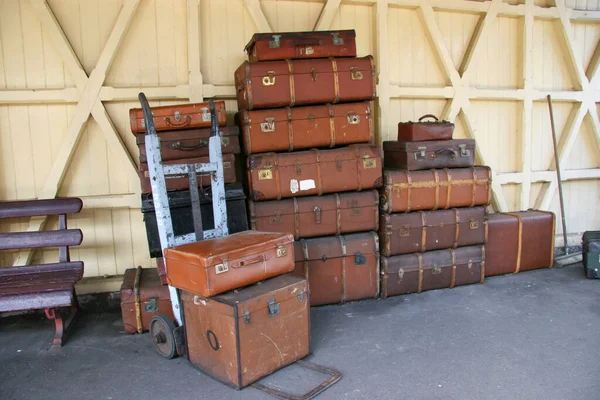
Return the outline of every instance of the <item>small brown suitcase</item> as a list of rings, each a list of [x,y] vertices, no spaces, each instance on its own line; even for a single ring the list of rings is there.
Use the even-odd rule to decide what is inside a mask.
[[[274,33],[255,33],[244,49],[247,53],[250,62],[267,61],[291,59],[321,58],[336,57],[356,57],[355,30],[341,30],[339,31],[282,32]]]
[[[330,195],[316,196],[259,202],[248,201],[248,210],[250,218],[251,229],[261,231],[292,233],[296,239],[341,234],[371,230],[377,231],[379,220],[379,198],[377,190],[371,190],[362,192],[335,193]]]
[[[181,298],[185,321],[184,326],[187,343],[187,356],[192,365],[217,380],[235,388],[240,389],[310,354],[310,322],[308,285],[306,279],[285,274],[257,284],[209,298],[200,296],[188,291],[182,291]]]
[[[327,193],[351,191],[358,191],[380,187],[382,183],[382,172],[379,146],[359,145],[351,145],[343,148],[327,150],[313,150],[288,153],[265,153],[249,156],[247,160],[248,170],[249,191],[253,200],[273,200],[298,196],[321,195]]]
[[[484,245],[479,245],[427,252],[393,256],[388,258],[382,256],[382,297],[385,298],[390,296],[422,292],[422,291],[446,288],[483,282],[485,274],[485,249]]]
[[[383,141],[384,159],[384,167],[391,169],[420,170],[438,168],[451,168],[470,167],[474,165],[474,161],[475,141],[471,139],[456,139],[452,140],[409,142]]]
[[[373,100],[376,96],[376,81],[374,61],[372,56],[358,58],[332,58],[297,60],[271,61],[253,63],[245,62],[236,70],[235,75],[238,109],[252,110],[261,108],[292,107],[302,105],[348,102],[367,100]]]
[[[529,210],[531,211],[508,213],[498,213],[490,214],[488,224],[488,242],[486,246],[486,276],[498,275],[543,268],[553,267],[554,253],[555,223],[555,215],[551,212]]]
[[[471,207],[479,205],[489,205],[491,200],[491,169],[486,166],[477,166],[469,168],[439,169],[417,171],[397,170],[384,170],[384,185],[380,199],[382,209],[387,213],[445,209],[459,207]]]
[[[403,142],[410,142],[434,140],[448,140],[452,139],[454,128],[454,124],[444,120],[440,121],[434,114],[428,114],[419,118],[418,122],[402,122],[398,123],[398,141]],[[424,121],[427,119],[433,119],[433,121]]]
[[[237,181],[235,164],[236,160],[234,154],[223,154],[223,171],[225,183],[233,183]],[[166,182],[167,190],[176,190],[189,189],[189,180],[187,176],[174,176],[170,177],[166,176]],[[152,192],[148,167],[147,163],[140,163],[139,170],[141,188],[144,195]],[[164,161],[164,165],[175,164],[184,164],[205,163],[209,162],[209,157],[200,157],[196,158]],[[210,175],[202,174],[198,174],[197,180],[200,187],[211,186],[210,179]]]
[[[239,114],[239,122],[243,130],[244,149],[246,154],[259,153],[274,151],[290,151],[304,149],[341,146],[356,143],[368,143],[373,144],[373,131],[372,102],[367,102],[322,105],[312,106],[248,111],[243,109]]]
[[[153,118],[156,131],[175,130],[202,127],[210,128],[211,124],[211,116],[208,103],[198,103],[194,104],[187,104],[168,106],[151,107]],[[145,133],[145,126],[143,112],[141,108],[134,108],[129,110],[130,124],[132,133]],[[226,126],[226,110],[224,101],[214,101],[216,111],[218,115],[219,126]]]
[[[381,214],[380,230],[381,254],[387,257],[396,255],[435,250],[461,247],[487,243],[487,207],[480,206],[471,208],[454,208],[450,210],[426,211],[421,211],[409,213]]]
[[[120,292],[120,297],[122,316],[125,331],[130,334],[148,332],[150,321],[154,315],[163,314],[174,320],[168,286],[162,285],[156,269],[154,268],[143,269],[139,267],[136,269],[126,269]]]
[[[223,237],[185,244],[165,249],[164,254],[169,285],[208,297],[245,286],[268,278],[289,272],[294,269],[293,246],[293,236],[288,234],[249,231],[245,231]]]
[[[377,297],[379,293],[379,254],[378,237],[374,231],[340,236],[331,236],[309,239],[304,239],[294,242],[295,259],[296,267],[292,274],[298,276],[304,276],[309,280],[311,305],[324,305]]]
[[[210,134],[210,129],[192,129],[194,130],[176,131],[167,131],[158,133],[161,146],[161,157],[163,161],[204,157],[209,155],[208,146],[208,141]],[[219,129],[221,138],[222,148],[222,154],[240,154],[239,128],[235,126],[223,127]],[[140,163],[147,163],[145,141],[145,134],[136,134],[136,140],[139,150]]]

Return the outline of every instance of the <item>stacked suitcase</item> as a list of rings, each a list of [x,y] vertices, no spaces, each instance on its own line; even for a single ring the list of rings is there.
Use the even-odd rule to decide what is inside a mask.
[[[376,190],[383,183],[380,150],[373,145],[373,103],[376,81],[372,56],[356,57],[355,31],[323,32],[256,34],[246,48],[249,58],[234,72],[239,110],[237,121],[240,126],[247,160],[250,199],[248,205],[251,229],[262,231],[285,232],[293,235],[296,266],[293,275],[308,277],[311,290],[311,305],[321,305],[377,297],[379,290],[379,252],[376,232],[378,225],[378,194]]]
[[[398,141],[384,141],[384,183],[381,196],[382,215],[379,229],[382,257],[382,297],[405,294],[482,282],[485,275],[485,244],[487,237],[487,207],[491,199],[491,170],[487,167],[474,165],[474,140],[452,140],[454,125],[446,121],[439,121],[434,116],[426,115],[418,122],[399,123]]]

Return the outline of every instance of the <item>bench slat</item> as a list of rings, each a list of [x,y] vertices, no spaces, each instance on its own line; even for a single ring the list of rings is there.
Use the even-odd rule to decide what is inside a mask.
[[[77,229],[68,229],[66,230],[31,232],[22,232],[0,233],[0,250],[4,250],[32,248],[71,246],[78,245],[82,242],[83,236],[81,230]]]
[[[6,312],[27,310],[53,308],[64,307],[68,307],[72,305],[72,286],[64,290],[58,290],[50,293],[36,294],[18,294],[3,296],[5,297],[0,296],[0,312]]]
[[[78,198],[61,198],[59,199],[36,200],[18,201],[0,202],[0,219],[5,218],[54,215],[68,214],[77,213],[81,211],[83,204],[82,200]]]

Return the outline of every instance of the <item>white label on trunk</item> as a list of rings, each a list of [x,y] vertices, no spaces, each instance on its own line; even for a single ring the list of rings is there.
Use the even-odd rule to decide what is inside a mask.
[[[307,179],[309,180],[303,180],[299,182],[301,191],[307,190],[314,189],[316,188],[315,183],[315,181],[311,179]]]
[[[296,193],[300,190],[299,189],[298,181],[294,179],[293,178],[290,182],[290,190],[292,193]]]

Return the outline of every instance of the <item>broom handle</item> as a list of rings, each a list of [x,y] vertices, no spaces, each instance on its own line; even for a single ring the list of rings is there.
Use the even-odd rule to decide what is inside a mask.
[[[561,175],[559,161],[557,140],[555,128],[553,111],[551,95],[548,95],[547,97],[549,109],[551,126],[553,140],[554,154],[556,169],[558,187],[560,204],[564,246],[565,255],[568,255],[567,235],[565,214]]]

